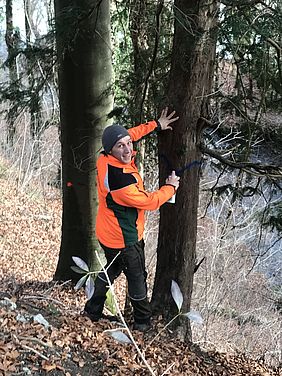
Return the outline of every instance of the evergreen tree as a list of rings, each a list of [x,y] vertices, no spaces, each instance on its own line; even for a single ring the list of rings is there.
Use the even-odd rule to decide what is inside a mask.
[[[154,311],[161,314],[165,317],[175,315],[176,307],[172,300],[170,289],[172,280],[176,281],[179,285],[184,297],[183,311],[188,312],[190,308],[196,257],[197,219],[197,210],[198,206],[201,152],[199,147],[203,122],[202,117],[207,117],[207,100],[211,90],[213,79],[213,67],[215,54],[218,1],[195,1],[175,0],[174,5],[175,26],[174,31],[174,39],[167,101],[176,111],[180,117],[170,137],[160,134],[160,178],[164,179],[168,172],[174,169],[182,176],[181,185],[176,196],[176,204],[165,204],[160,211],[160,223],[157,256],[156,276],[152,300]],[[184,319],[178,333],[183,339],[191,339],[191,332],[188,320]]]

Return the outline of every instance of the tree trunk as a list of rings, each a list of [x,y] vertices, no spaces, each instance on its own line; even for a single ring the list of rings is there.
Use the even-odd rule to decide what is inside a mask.
[[[14,30],[13,21],[13,0],[6,0],[6,30],[5,39],[7,47],[8,53],[8,57],[7,62],[8,60],[9,73],[10,83],[16,82],[17,76],[16,62],[15,57],[16,59],[16,53],[18,45],[18,33]]]
[[[148,22],[146,15],[147,1],[141,0],[135,0],[131,5],[129,20],[130,20],[129,25],[133,51],[134,80],[133,87],[133,99],[130,108],[131,117],[133,125],[141,124],[143,120],[144,103],[141,103],[143,98],[145,76],[147,69],[147,60],[146,56],[149,48],[147,38],[147,30],[148,30],[146,22]],[[140,175],[144,178],[144,166],[145,144],[145,140],[140,140],[137,145],[138,156],[136,162]]]
[[[36,90],[31,90],[36,82],[40,80],[40,76],[38,77],[37,65],[34,57],[31,53],[26,56],[26,68],[28,72],[27,82],[29,88],[32,92],[28,105],[29,109],[30,117],[30,134],[33,141],[33,145],[31,159],[32,168],[39,169],[41,164],[41,144],[40,140],[43,129],[42,109],[41,100],[41,94]],[[26,44],[26,48],[30,49],[32,46],[31,40],[32,34],[39,39],[39,34],[36,29],[33,22],[33,8],[30,0],[24,0],[25,22]]]
[[[16,57],[16,53],[18,45],[18,33],[14,31],[13,20],[13,0],[6,0],[6,29],[5,38],[8,54],[7,63],[9,70],[9,76],[10,84],[14,84],[16,82],[17,78]],[[16,129],[13,121],[8,121],[7,143],[12,146],[14,142],[14,138]]]
[[[130,18],[130,32],[133,49],[134,73],[135,80],[132,105],[130,109],[134,125],[144,121],[144,114],[151,113],[152,108],[155,108],[155,103],[148,100],[148,94],[150,90],[150,81],[156,61],[159,43],[160,23],[161,14],[163,7],[163,0],[158,0],[155,4],[149,1],[140,0],[136,0],[131,3]],[[138,142],[137,149],[138,151],[137,164],[140,175],[144,178],[145,172],[145,168],[144,164],[145,160],[146,142],[146,138]]]
[[[160,153],[160,178],[162,182],[172,169],[181,169],[186,168],[182,175],[180,187],[176,195],[176,204],[165,204],[160,211],[160,222],[156,273],[152,301],[152,306],[155,313],[162,313],[164,317],[169,318],[177,313],[177,307],[172,299],[171,290],[171,281],[176,280],[184,296],[182,312],[189,312],[193,285],[193,276],[195,267],[197,227],[197,213],[199,194],[199,175],[201,155],[199,148],[202,124],[201,116],[206,116],[207,110],[207,96],[211,91],[215,51],[218,2],[214,0],[203,1],[189,0],[175,0],[175,25],[172,61],[168,91],[168,102],[180,117],[179,121],[175,124],[173,132],[169,135],[165,132],[160,135],[159,143]],[[177,332],[180,338],[186,340],[191,339],[191,330],[188,318],[179,319]]]
[[[55,6],[58,56],[60,61],[59,74],[59,89],[61,124],[62,162],[63,210],[61,248],[56,272],[55,279],[65,280],[70,279],[77,280],[79,276],[71,271],[70,266],[73,265],[72,256],[77,256],[85,260],[92,269],[97,267],[95,260],[95,250],[98,246],[95,234],[95,223],[97,208],[97,198],[95,165],[101,146],[101,137],[104,127],[108,125],[107,115],[112,109],[112,70],[110,36],[110,0],[87,0],[83,1],[55,0]]]

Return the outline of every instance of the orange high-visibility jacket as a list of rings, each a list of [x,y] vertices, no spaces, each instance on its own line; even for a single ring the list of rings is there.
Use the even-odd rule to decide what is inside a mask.
[[[130,164],[124,164],[111,155],[101,153],[97,162],[97,179],[99,204],[96,222],[96,235],[99,241],[104,245],[110,248],[124,248],[133,244],[142,239],[144,230],[144,216],[145,210],[156,210],[163,204],[172,197],[175,192],[175,188],[171,185],[165,185],[155,192],[150,193],[144,190],[144,185],[133,159]],[[128,130],[131,137],[132,141],[136,141],[154,130],[157,126],[156,121],[151,121]]]

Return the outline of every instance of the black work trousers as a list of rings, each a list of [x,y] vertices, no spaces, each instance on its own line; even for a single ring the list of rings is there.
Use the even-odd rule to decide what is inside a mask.
[[[123,272],[124,272],[128,282],[128,290],[129,296],[133,309],[134,321],[141,324],[150,322],[151,314],[152,316],[150,305],[147,298],[147,286],[146,282],[147,274],[145,268],[144,241],[142,240],[133,245],[122,249],[115,249],[109,248],[101,244],[104,251],[107,262],[105,268],[109,279],[112,284],[117,277]],[[102,315],[107,292],[109,288],[109,284],[106,276],[104,272],[100,272],[95,280],[95,288],[94,293],[90,300],[85,304],[85,311],[90,314],[94,319],[98,320]]]

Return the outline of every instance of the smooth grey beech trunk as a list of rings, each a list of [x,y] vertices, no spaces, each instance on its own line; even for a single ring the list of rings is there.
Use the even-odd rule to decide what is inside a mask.
[[[170,171],[171,167],[175,169],[180,169],[195,161],[201,161],[199,146],[202,124],[201,116],[207,116],[207,97],[211,92],[211,88],[213,77],[213,64],[215,56],[216,30],[217,23],[218,1],[210,0],[199,1],[193,0],[175,0],[175,25],[172,61],[168,91],[168,104],[177,111],[180,118],[174,126],[173,132],[160,134],[159,140],[160,166],[160,179],[163,181]],[[177,309],[170,292],[172,279],[177,282],[184,296],[183,312],[188,312],[190,308],[196,256],[197,214],[199,194],[200,165],[195,163],[191,168],[186,170],[181,178],[181,184],[176,196],[176,204],[164,204],[160,211],[160,223],[157,256],[156,274],[152,299],[152,306],[155,313],[161,313],[166,318],[172,317]],[[179,337],[185,340],[191,340],[191,330],[188,318],[178,320],[178,330]]]
[[[101,148],[101,135],[105,126],[110,125],[106,115],[112,110],[113,101],[112,90],[112,55],[110,37],[110,0],[87,0],[81,1],[55,0],[56,27],[59,70],[59,86],[62,162],[63,211],[62,222],[62,238],[59,259],[54,279],[64,280],[71,279],[76,280],[80,277],[70,269],[72,263],[72,256],[77,256],[85,260],[92,269],[97,269],[94,252],[98,247],[95,235],[95,223],[97,208],[97,197],[95,164]]]

